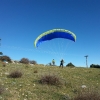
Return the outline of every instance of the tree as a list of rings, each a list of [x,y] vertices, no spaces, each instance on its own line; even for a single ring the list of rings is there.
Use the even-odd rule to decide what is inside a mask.
[[[100,68],[100,65],[96,64],[98,65],[92,64],[91,63],[90,68]]]
[[[1,56],[0,59],[2,61],[6,61],[11,63],[11,58],[8,56]]]
[[[34,64],[34,65],[38,63],[34,60],[32,60],[31,59],[30,64]]]
[[[20,63],[29,64],[29,59],[27,58],[23,58],[19,61]]]
[[[0,51],[0,55],[3,55],[2,51],[1,53]],[[0,41],[1,42],[1,38]],[[1,43],[0,44],[1,47]]]
[[[66,67],[75,67],[71,62],[67,64]]]
[[[1,53],[0,51],[0,55],[3,55],[2,51]]]

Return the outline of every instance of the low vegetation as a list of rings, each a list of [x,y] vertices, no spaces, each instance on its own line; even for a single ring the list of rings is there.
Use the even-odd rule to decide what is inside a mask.
[[[0,85],[0,95],[2,95],[3,94],[5,90],[3,86]]]
[[[0,61],[6,61],[10,63],[11,63],[11,58],[8,56],[0,56]]]
[[[75,67],[75,64],[74,66],[71,62],[67,64],[66,67]]]
[[[86,90],[84,91],[79,92],[78,95],[73,99],[76,100],[100,100],[100,92],[99,94],[98,90],[91,89],[87,91]]]
[[[39,83],[43,84],[52,85],[59,86],[57,85],[62,85],[62,83],[59,77],[55,75],[51,74],[53,75],[48,74],[46,75],[41,76],[40,81],[39,79]]]
[[[18,62],[25,64],[29,64],[29,59],[27,58],[23,58]]]
[[[100,68],[100,65],[91,64],[90,67],[91,68]]]
[[[71,68],[68,67],[60,68],[56,66],[45,66],[36,65],[32,66],[27,64],[28,67],[26,67],[26,64],[14,64],[10,63],[6,64],[6,67],[4,67],[3,68],[2,63],[0,63],[0,82],[1,86],[0,91],[0,99],[3,100],[100,100],[100,70],[95,68],[79,68],[75,67]],[[10,76],[10,78],[8,77],[6,76]],[[93,89],[90,88],[92,87]]]
[[[18,78],[22,77],[22,72],[17,70],[13,71],[8,75],[8,77],[13,78]]]
[[[30,64],[32,64],[36,65],[38,63],[34,60],[32,60],[31,59]]]
[[[38,71],[36,70],[34,70],[34,73],[38,73]]]

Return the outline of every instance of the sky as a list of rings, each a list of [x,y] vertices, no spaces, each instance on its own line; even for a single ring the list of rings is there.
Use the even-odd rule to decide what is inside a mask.
[[[8,56],[12,59],[15,60],[19,60],[22,58],[27,58],[30,60],[34,60],[38,62],[36,63],[43,64],[47,64],[53,60],[51,59],[55,59],[57,65],[59,65],[60,61],[60,59],[64,59],[65,63],[65,65],[70,62],[71,62],[76,66],[86,67],[86,60],[84,56],[88,54],[88,67],[92,64],[100,64],[100,0],[0,0],[0,35],[1,41],[0,51],[4,53],[2,54]],[[37,37],[44,32],[56,28],[60,28],[72,31],[76,36],[76,42],[73,42],[69,40],[56,40],[48,41],[44,43],[41,44],[39,48],[35,48],[34,46],[34,42]],[[63,57],[61,54],[59,53],[63,53]],[[63,41],[65,42],[60,42]]]

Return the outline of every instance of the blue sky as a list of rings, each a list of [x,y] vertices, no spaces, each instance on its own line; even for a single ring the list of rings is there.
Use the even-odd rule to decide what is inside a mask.
[[[88,60],[88,65],[92,64],[100,64],[100,0],[0,0],[0,32],[1,44],[0,51],[2,51],[4,55],[10,56],[10,58],[15,60],[19,60],[24,57],[29,59],[31,60],[35,60],[39,63],[41,63],[46,64],[50,62],[54,59],[56,60],[56,64],[59,65],[60,58],[62,58],[66,61],[65,65],[70,62],[77,66],[81,66],[85,67],[86,66],[85,59],[84,55],[89,55]],[[66,51],[64,51],[65,56],[62,57],[56,54],[54,54],[50,53],[50,49],[52,53],[54,49],[54,52],[57,52],[60,46],[61,45],[57,46],[57,42],[61,43],[60,40],[55,40],[46,42],[41,44],[40,48],[37,50],[34,46],[33,44],[36,38],[42,33],[49,30],[53,29],[56,28],[61,28],[69,30],[75,33],[77,37],[77,39],[75,43],[71,43],[73,42],[67,40],[65,45],[65,41],[63,44],[63,47],[66,47]],[[66,46],[68,42],[69,46]]]

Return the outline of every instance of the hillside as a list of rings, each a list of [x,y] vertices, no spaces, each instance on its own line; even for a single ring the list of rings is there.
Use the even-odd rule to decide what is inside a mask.
[[[86,91],[90,89],[95,90],[100,90],[100,69],[88,68],[61,68],[57,67],[41,66],[36,65],[36,66],[23,65],[7,64],[4,68],[1,63],[0,66],[0,85],[1,83],[0,91],[1,95],[0,96],[0,100],[70,100],[67,98],[73,98],[81,91]],[[49,75],[57,77],[62,84],[58,85],[53,85],[41,84],[39,81],[43,75],[45,75],[43,76]],[[13,78],[7,76],[12,72],[17,70],[21,72],[22,72],[22,77],[18,78]],[[83,86],[84,88],[81,87]],[[4,92],[3,90],[4,88]],[[98,100],[100,100],[99,98]]]

